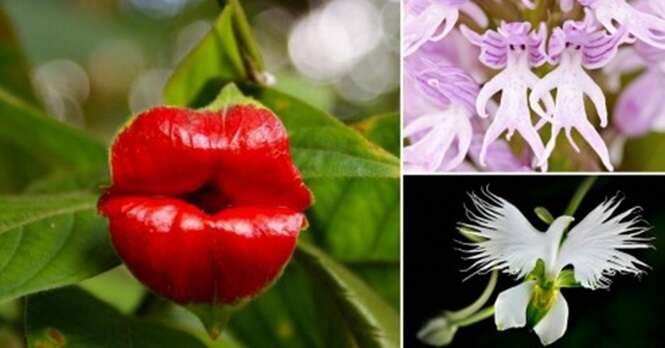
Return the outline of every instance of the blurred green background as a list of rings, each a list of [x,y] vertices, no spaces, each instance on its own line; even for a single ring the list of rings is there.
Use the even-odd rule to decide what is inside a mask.
[[[117,128],[129,115],[160,103],[161,88],[177,64],[209,29],[212,21],[219,13],[223,0],[5,0],[3,5],[32,68],[32,80],[50,115],[109,140]],[[265,59],[268,71],[277,77],[276,88],[297,96],[345,120],[352,121],[371,115],[398,110],[399,64],[399,0],[247,0],[242,1]]]

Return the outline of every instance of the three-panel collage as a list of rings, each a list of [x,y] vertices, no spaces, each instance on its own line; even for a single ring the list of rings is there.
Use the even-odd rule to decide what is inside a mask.
[[[304,348],[665,347],[665,244],[665,0],[1,0],[0,5],[0,348]]]

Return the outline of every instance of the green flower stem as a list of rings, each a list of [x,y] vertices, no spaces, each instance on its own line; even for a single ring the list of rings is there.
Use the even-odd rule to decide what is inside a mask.
[[[264,63],[257,44],[252,34],[248,20],[239,0],[229,0],[229,4],[234,7],[234,22],[236,30],[243,48],[247,50],[247,53],[251,59],[254,67],[260,71],[264,70]]]
[[[492,294],[496,286],[497,281],[498,277],[498,273],[495,269],[491,274],[490,278],[486,287],[480,297],[470,305],[460,310],[446,313],[447,318],[453,321],[457,321],[462,322],[473,316],[487,301]]]
[[[571,200],[568,206],[565,211],[565,215],[573,216],[581,203],[595,182],[598,177],[590,176],[585,179],[580,185]]]
[[[568,216],[573,216],[579,207],[579,206],[596,181],[597,177],[593,176],[589,176],[580,184],[577,190],[573,196],[564,214]],[[564,231],[561,240],[561,244],[565,239],[570,229],[568,226]]]
[[[456,322],[458,327],[465,327],[476,323],[486,319],[492,317],[495,311],[494,306],[489,306],[464,320]]]

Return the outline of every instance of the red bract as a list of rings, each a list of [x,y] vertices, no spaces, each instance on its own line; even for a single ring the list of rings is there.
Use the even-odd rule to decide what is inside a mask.
[[[300,230],[307,224],[303,211],[311,205],[311,196],[289,154],[287,133],[278,118],[269,110],[249,105],[241,105],[217,111],[161,107],[142,113],[116,137],[111,149],[112,185],[99,203],[100,212],[109,219],[112,241],[118,253],[135,276],[155,291],[172,300],[184,304],[232,304],[254,296],[274,281],[291,256]]]

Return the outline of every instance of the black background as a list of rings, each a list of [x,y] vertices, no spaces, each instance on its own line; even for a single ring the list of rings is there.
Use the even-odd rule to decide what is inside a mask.
[[[544,206],[556,217],[561,215],[584,177],[578,176],[406,176],[404,181],[404,347],[426,347],[416,339],[417,330],[431,317],[446,309],[459,309],[473,302],[485,287],[488,276],[476,276],[463,283],[464,273],[460,272],[470,264],[462,259],[454,240],[465,240],[455,230],[456,222],[464,220],[463,203],[469,204],[466,193],[488,185],[491,191],[513,203],[538,229],[545,230],[546,226],[532,213],[536,206]],[[665,194],[665,177],[653,176],[608,176],[598,178],[575,214],[578,221],[606,198],[620,192],[626,197],[619,209],[625,209],[638,205],[644,209],[643,216],[654,228],[647,234],[658,238],[653,242],[657,250],[639,250],[631,253],[654,268],[640,279],[631,276],[615,275],[610,290],[566,289],[562,292],[568,302],[570,311],[567,333],[551,347],[665,347],[665,327],[662,319],[665,315]],[[492,317],[479,323],[460,329],[450,347],[540,347],[537,335],[527,329],[514,329],[498,333]],[[499,292],[518,283],[510,275],[501,274],[496,290],[487,305],[491,305]]]

